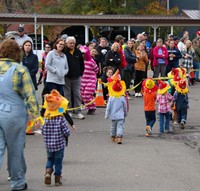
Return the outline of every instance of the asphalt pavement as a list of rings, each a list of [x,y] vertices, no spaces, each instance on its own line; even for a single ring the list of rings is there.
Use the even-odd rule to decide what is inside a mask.
[[[68,148],[66,148],[63,166],[63,184],[60,188],[53,185],[47,187],[44,183],[44,179],[46,156],[43,140],[41,135],[27,136],[27,141],[25,150],[25,154],[27,165],[27,172],[26,176],[28,185],[30,191],[112,191],[179,191],[200,191],[200,185],[200,114],[200,83],[189,87],[190,91],[189,95],[190,107],[188,114],[188,119],[186,129],[182,130],[178,129],[178,126],[171,124],[171,127],[175,127],[176,131],[171,134],[166,134],[162,137],[158,137],[158,119],[154,127],[152,137],[145,137],[145,122],[142,98],[132,98],[129,102],[130,106],[130,110],[126,121],[124,133],[123,144],[119,145],[110,141],[109,133],[110,121],[104,119],[105,108],[98,108],[94,116],[86,115],[85,109],[83,112],[87,118],[83,120],[74,119],[77,129],[76,131],[71,131]],[[8,174],[6,168],[7,160],[5,155],[3,167],[0,171],[0,191],[6,191],[10,190],[9,183],[7,179]],[[40,98],[40,89],[38,92],[38,98]]]

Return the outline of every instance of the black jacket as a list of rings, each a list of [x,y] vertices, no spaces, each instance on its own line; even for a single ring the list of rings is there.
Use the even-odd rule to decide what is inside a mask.
[[[84,61],[81,51],[79,49],[75,48],[73,55],[71,54],[69,49],[66,49],[64,52],[67,57],[68,62],[69,70],[68,74],[66,76],[71,79],[75,79],[83,75],[84,69]]]
[[[24,53],[22,61],[23,65],[27,67],[29,72],[34,85],[36,91],[38,88],[37,89],[37,84],[36,75],[38,71],[38,58],[36,54],[35,53],[34,55],[32,50],[28,55],[27,57]]]
[[[121,56],[119,52],[116,52],[112,50],[108,51],[108,52],[105,57],[106,65],[107,66],[112,66],[114,68],[114,72],[118,69],[120,68],[121,60]]]

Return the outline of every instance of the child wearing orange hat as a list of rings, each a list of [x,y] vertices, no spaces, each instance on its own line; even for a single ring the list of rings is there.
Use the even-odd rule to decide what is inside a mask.
[[[111,120],[111,126],[110,131],[111,139],[114,143],[116,138],[117,138],[117,142],[118,144],[122,144],[123,131],[124,129],[125,118],[127,115],[127,104],[125,96],[126,88],[125,82],[120,80],[119,77],[120,76],[115,74],[119,73],[119,71],[115,71],[117,72],[112,76],[116,76],[114,78],[110,77],[112,78],[108,79],[109,83],[108,84],[109,98],[107,104],[105,115],[106,120],[107,119],[110,118]]]
[[[173,103],[177,104],[176,105],[176,109],[178,116],[178,122],[182,130],[183,128],[184,130],[187,119],[187,111],[189,106],[188,93],[189,90],[188,89],[186,79],[181,79],[175,87],[176,90],[174,94],[174,99]]]
[[[164,133],[164,130],[168,132],[170,132],[170,118],[171,102],[173,101],[173,97],[168,91],[170,87],[168,83],[164,81],[159,80],[158,82],[159,88],[157,92],[158,111],[159,115],[159,119],[160,119],[159,123],[160,129],[160,134]]]
[[[67,126],[67,122],[63,114],[67,110],[68,104],[69,103],[67,99],[62,96],[61,96],[59,92],[55,90],[52,90],[50,94],[45,95],[45,99],[44,106],[42,106],[46,109],[44,115],[45,119],[45,123],[42,127],[42,133],[47,153],[46,173],[45,174],[45,184],[50,185],[51,183],[51,175],[54,171],[55,179],[55,185],[58,186],[62,185],[61,179],[62,169],[62,163],[64,155],[64,149],[68,142],[68,136],[70,135],[70,131],[68,127]]]
[[[156,121],[156,109],[155,105],[156,99],[156,92],[158,88],[157,86],[152,79],[153,78],[148,78],[142,83],[143,91],[144,109],[145,113],[146,125],[146,135],[147,137],[151,135],[152,133],[152,129]]]

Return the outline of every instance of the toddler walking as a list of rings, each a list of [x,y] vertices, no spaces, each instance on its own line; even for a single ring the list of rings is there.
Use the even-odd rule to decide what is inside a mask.
[[[64,150],[68,143],[68,136],[70,135],[70,131],[68,127],[67,126],[67,122],[63,114],[67,109],[68,104],[68,100],[66,98],[62,97],[58,91],[52,89],[51,94],[49,94],[45,95],[45,99],[44,106],[42,106],[46,109],[44,115],[45,119],[45,123],[43,127],[42,128],[42,133],[46,149],[47,155],[46,171],[45,175],[45,179],[44,181],[46,185],[50,185],[51,183],[51,176],[54,171],[55,179],[55,185],[57,186],[61,186],[62,184],[62,180],[61,182],[62,176],[62,163],[64,155]]]
[[[170,117],[171,103],[173,100],[173,96],[167,92],[170,87],[168,83],[164,81],[158,80],[159,88],[157,92],[157,96],[158,108],[159,117],[160,121],[159,122],[160,129],[160,134],[164,133],[164,131],[170,132]]]
[[[156,92],[158,88],[152,79],[153,78],[148,78],[142,83],[143,91],[144,108],[146,123],[146,136],[149,137],[152,133],[152,129],[156,121],[156,109],[155,105],[156,101]]]
[[[117,79],[112,79],[112,76],[110,81],[108,84],[109,98],[108,100],[106,109],[105,116],[106,119],[110,118],[111,120],[111,126],[110,131],[111,141],[114,142],[117,137],[117,142],[118,144],[122,144],[123,131],[124,129],[125,118],[127,115],[127,102],[125,96],[126,87],[125,82],[120,80],[119,78]]]
[[[179,124],[181,129],[184,129],[187,119],[187,111],[189,106],[188,95],[188,89],[187,84],[185,79],[180,79],[178,83],[175,88],[176,90],[174,94],[174,99],[173,103],[176,104],[176,109],[178,117],[178,124]]]

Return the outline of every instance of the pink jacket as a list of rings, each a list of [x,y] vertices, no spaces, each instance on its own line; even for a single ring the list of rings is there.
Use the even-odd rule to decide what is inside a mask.
[[[161,49],[162,47],[162,52],[164,56],[164,58],[163,56],[158,54],[158,51],[160,47],[156,46],[153,50],[154,59],[153,62],[153,66],[158,66],[158,60],[159,58],[163,58],[165,60],[165,65],[169,64],[168,63],[168,52],[166,48],[162,46]]]

